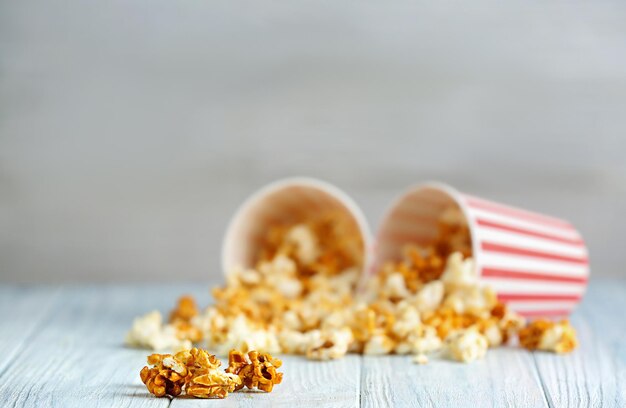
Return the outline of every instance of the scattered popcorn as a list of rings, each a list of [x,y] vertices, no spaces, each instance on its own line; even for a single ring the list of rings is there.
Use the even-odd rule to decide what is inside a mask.
[[[212,345],[220,355],[227,355],[231,349],[237,349],[246,352],[253,350],[258,350],[263,352],[274,353],[280,352],[280,347],[278,337],[274,332],[257,328],[243,316],[240,315],[230,322],[227,333],[224,338],[220,339],[220,342]]]
[[[196,375],[187,374],[186,392],[197,397],[222,397],[245,386],[268,391],[283,378],[276,370],[281,363],[266,353],[298,354],[313,360],[331,360],[341,358],[350,352],[370,355],[411,354],[417,364],[428,364],[430,354],[443,350],[451,359],[467,362],[483,358],[488,348],[502,345],[519,334],[521,345],[527,348],[566,352],[576,347],[575,332],[567,322],[536,321],[525,327],[524,319],[499,302],[493,289],[480,283],[472,253],[469,231],[461,211],[455,207],[444,211],[439,224],[440,235],[428,246],[409,245],[404,249],[402,259],[389,261],[361,287],[364,293],[357,293],[364,257],[363,243],[355,226],[345,224],[327,213],[314,219],[276,225],[268,230],[255,263],[250,267],[236,267],[228,274],[226,285],[213,289],[214,304],[200,312],[192,297],[183,296],[170,315],[169,323],[164,325],[160,313],[154,312],[136,319],[127,337],[127,344],[156,350],[190,348],[192,343],[204,342],[208,349],[222,355],[229,354],[229,367],[225,373],[213,368],[194,368]],[[144,380],[154,394],[171,395],[179,393],[177,373],[182,370],[178,354],[156,363]]]
[[[171,325],[163,325],[162,317],[161,313],[156,310],[134,320],[131,330],[127,333],[125,341],[127,345],[155,350],[178,350],[191,348],[192,344],[189,340],[179,338],[177,329]]]
[[[451,333],[445,340],[445,350],[448,356],[458,361],[465,362],[471,362],[478,359],[482,359],[486,354],[488,346],[488,342],[486,338],[476,330],[472,329],[468,329],[466,330],[459,330]]]
[[[520,344],[525,348],[532,350],[540,350],[556,352],[560,354],[570,352],[577,347],[577,341],[575,331],[567,319],[557,323],[544,319],[540,319],[532,322],[522,329],[519,333]]]

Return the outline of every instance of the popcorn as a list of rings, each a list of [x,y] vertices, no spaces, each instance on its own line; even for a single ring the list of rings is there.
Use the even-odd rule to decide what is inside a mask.
[[[435,329],[429,326],[425,326],[421,334],[417,338],[413,339],[412,346],[412,352],[419,354],[431,353],[440,350],[442,346],[442,340],[439,338]]]
[[[153,311],[145,315],[137,318],[133,322],[131,330],[127,333],[125,341],[128,346],[147,348],[154,350],[178,350],[191,348],[192,344],[189,340],[179,338],[177,329],[171,325],[163,325],[162,316],[159,311]]]
[[[472,329],[465,330],[459,330],[451,333],[445,340],[445,350],[448,356],[458,361],[465,362],[471,362],[478,359],[482,359],[485,355],[488,347],[488,340],[476,330]]]
[[[363,353],[367,355],[378,355],[389,354],[393,350],[394,346],[394,342],[388,336],[381,332],[377,332],[366,342]]]
[[[491,311],[491,313],[498,321],[498,325],[502,335],[502,341],[503,343],[507,342],[509,338],[515,336],[525,325],[525,319],[521,316],[513,312],[502,303],[498,303]]]
[[[478,281],[478,277],[473,259],[469,258],[464,259],[462,252],[454,252],[447,258],[446,267],[441,278],[446,287],[447,288],[464,287],[468,286],[472,287],[477,285]]]
[[[390,332],[397,338],[405,338],[415,331],[420,330],[422,326],[418,309],[414,306],[407,302],[402,302],[396,305],[395,316]]]
[[[385,296],[391,298],[397,298],[402,299],[407,297],[410,293],[406,286],[404,278],[402,274],[398,272],[396,272],[387,276],[387,278],[382,289]]]
[[[188,374],[187,368],[184,363],[179,360],[175,357],[169,354],[159,355],[161,354],[153,354],[147,357],[148,364],[152,365],[152,367],[145,366],[140,372],[140,376],[150,393],[158,397],[164,397],[165,395],[174,396],[180,395],[185,382],[185,378]]]
[[[267,392],[272,392],[274,385],[282,383],[283,374],[275,371],[282,366],[282,361],[271,356],[270,354],[253,351],[248,352],[246,357],[242,352],[236,350],[232,350],[229,354],[229,365],[226,372],[238,376],[241,381],[236,390],[240,389],[244,386],[250,389],[258,389]]]
[[[218,370],[221,363],[215,356],[210,354],[204,350],[194,348],[186,352],[184,351],[177,354],[186,364],[190,371],[185,387],[186,394],[199,398],[225,398],[229,392],[233,392],[241,385],[241,381],[238,376]]]
[[[290,354],[305,354],[311,343],[321,336],[321,330],[313,330],[305,333],[295,330],[285,329],[278,334],[278,338],[281,351]]]
[[[226,397],[229,392],[233,392],[241,383],[241,379],[236,375],[215,370],[198,370],[191,378],[186,387],[186,393],[197,398],[218,398],[222,399]]]
[[[184,389],[186,394],[199,398],[223,398],[243,384],[239,376],[218,370],[221,363],[214,355],[210,355],[204,350],[194,348],[190,350],[181,351],[175,355],[165,354],[153,354],[148,357],[148,362],[152,367],[145,366],[140,373],[141,379],[151,393],[158,397],[168,395],[174,397],[179,396]]]
[[[424,354],[416,354],[413,358],[413,362],[417,364],[424,365],[428,363],[429,361],[428,357]]]
[[[497,305],[497,297],[495,292],[491,287],[468,286],[459,288],[455,289],[449,294],[445,298],[443,305],[452,309],[457,313],[462,314],[466,313],[478,316],[486,316],[490,314],[491,309]]]
[[[556,352],[560,354],[570,352],[577,347],[577,341],[575,331],[567,320],[563,320],[558,323],[542,319],[533,321],[519,332],[519,338],[522,346],[530,350],[540,350]]]
[[[440,281],[432,281],[423,286],[421,290],[417,294],[415,297],[415,302],[419,311],[422,312],[426,312],[433,311],[439,307],[443,299],[444,295],[444,284]]]
[[[349,346],[353,338],[352,331],[345,327],[344,329],[332,331],[327,333],[320,333],[319,337],[310,342],[306,350],[306,357],[313,360],[329,360],[341,358],[348,352]]]
[[[226,335],[218,344],[214,344],[219,354],[225,355],[232,349],[242,350],[246,352],[253,350],[259,350],[263,352],[274,353],[280,352],[280,348],[277,335],[272,331],[254,328],[250,322],[243,316],[239,316],[232,321],[228,327],[228,331]]]
[[[169,321],[172,322],[180,321],[189,322],[191,319],[199,314],[199,311],[196,304],[194,298],[188,295],[186,295],[179,298],[176,308],[172,310],[169,317]]]
[[[387,262],[367,283],[366,292],[356,298],[355,293],[363,265],[363,244],[356,230],[327,214],[312,219],[277,225],[268,231],[255,264],[251,267],[237,267],[228,275],[226,286],[213,289],[214,304],[200,313],[192,297],[183,296],[170,315],[169,324],[164,325],[158,311],[137,319],[127,339],[128,344],[156,349],[190,347],[192,342],[204,341],[209,349],[223,355],[228,354],[232,364],[225,373],[206,369],[187,383],[191,394],[200,397],[221,397],[244,386],[269,390],[283,378],[275,372],[274,359],[262,353],[280,353],[299,354],[313,360],[333,360],[352,352],[370,355],[411,354],[417,364],[427,364],[430,354],[443,350],[452,359],[467,362],[482,358],[489,347],[500,346],[519,333],[523,347],[566,352],[577,346],[573,330],[568,324],[533,323],[524,329],[524,319],[499,302],[492,288],[481,285],[471,253],[469,230],[459,209],[455,207],[445,210],[439,223],[440,235],[428,246],[407,245],[402,259]],[[259,367],[269,368],[271,380],[253,373]],[[153,387],[158,393],[169,392],[156,387],[154,375]],[[169,377],[157,380],[160,388]],[[179,367],[168,359],[168,365]]]
[[[295,255],[299,262],[306,264],[310,264],[316,260],[319,254],[319,250],[314,233],[308,226],[300,224],[290,229],[286,236],[286,242],[295,245]]]

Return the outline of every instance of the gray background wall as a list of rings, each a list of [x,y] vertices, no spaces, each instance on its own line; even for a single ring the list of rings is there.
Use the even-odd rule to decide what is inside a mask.
[[[274,179],[291,175],[310,175],[334,182],[357,199],[375,226],[391,199],[411,183],[432,179],[443,180],[474,194],[565,217],[577,224],[589,244],[594,276],[624,276],[626,228],[622,212],[626,199],[626,2],[473,1],[469,2],[338,2],[82,0],[70,2],[0,0],[0,281],[49,282],[205,279],[219,275],[219,252],[222,233],[236,206],[253,190]]]

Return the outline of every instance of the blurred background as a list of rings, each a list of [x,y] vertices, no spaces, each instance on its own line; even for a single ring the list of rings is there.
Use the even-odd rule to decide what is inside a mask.
[[[362,206],[374,229],[393,198],[409,185],[428,180],[441,180],[469,193],[569,219],[580,229],[590,248],[592,276],[626,276],[626,223],[623,215],[626,199],[626,2],[473,1],[469,2],[344,2],[79,0],[70,2],[0,0],[0,282],[158,281],[219,279],[221,237],[236,207],[256,189],[279,177],[305,175],[325,179],[345,190]]]

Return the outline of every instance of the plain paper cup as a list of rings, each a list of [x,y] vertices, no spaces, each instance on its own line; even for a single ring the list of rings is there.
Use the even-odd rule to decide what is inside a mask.
[[[464,194],[442,183],[429,183],[411,188],[395,201],[384,218],[377,236],[372,263],[367,270],[374,274],[385,261],[401,259],[403,246],[410,243],[427,244],[438,235],[438,219],[442,212],[451,205],[457,205],[464,215],[470,231],[473,255],[481,281],[492,286],[496,291],[500,300],[506,303],[513,310],[527,317],[541,316],[558,317],[569,315],[581,299],[586,289],[589,273],[588,251],[579,232],[567,221],[501,204]]]

